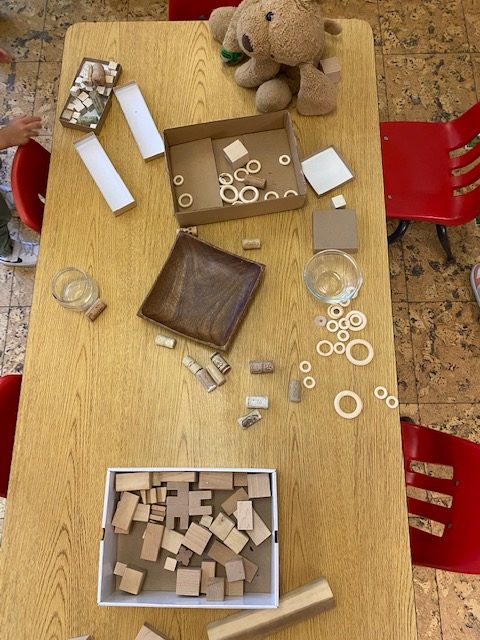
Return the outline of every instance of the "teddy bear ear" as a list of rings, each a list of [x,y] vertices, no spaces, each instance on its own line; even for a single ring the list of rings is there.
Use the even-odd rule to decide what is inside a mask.
[[[342,31],[342,26],[336,21],[325,17],[324,22],[324,28],[326,32],[332,35],[337,35],[341,33]]]

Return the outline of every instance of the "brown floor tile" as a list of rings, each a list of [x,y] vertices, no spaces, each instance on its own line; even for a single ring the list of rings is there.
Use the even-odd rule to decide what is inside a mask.
[[[444,302],[446,303],[410,303],[409,308],[417,385],[419,403],[440,402],[463,403],[478,402],[478,382],[480,378],[480,342],[478,338],[478,328],[480,320],[480,307],[474,303]]]
[[[407,291],[405,273],[405,268],[402,241],[396,241],[389,246],[388,251],[391,293],[393,302],[403,302],[407,301]],[[397,225],[397,221],[391,220],[387,220],[387,233],[392,233]]]
[[[13,276],[13,270],[4,265],[0,265],[0,314],[2,308],[7,307],[10,305],[11,292],[12,288]],[[1,328],[0,333],[1,335]]]
[[[470,47],[470,51],[475,52],[480,52],[480,46],[479,42],[480,36],[480,3],[476,0],[462,0],[463,4],[466,26],[468,35],[468,39]]]
[[[17,63],[12,63],[7,69],[4,76],[6,85],[5,90],[2,115],[5,121],[23,115],[32,115],[35,97],[36,83],[38,72],[38,62],[19,62]]]
[[[86,21],[100,22],[105,21],[118,21],[127,20],[128,8],[128,0],[111,0],[99,2],[95,0],[47,0],[45,25],[44,29],[49,35],[50,41],[44,41],[41,53],[41,60],[49,62],[61,62],[63,49],[64,37],[69,26],[77,22]]]
[[[402,2],[395,0],[380,0],[379,4],[380,18],[384,52],[391,54],[409,53],[456,52],[468,51],[468,42],[461,0],[424,0],[420,2],[413,0]]]
[[[129,2],[128,19],[133,21],[138,20],[167,20],[167,4],[166,0],[159,0],[151,2],[147,0],[130,0]]]
[[[472,54],[471,58],[472,58],[473,69],[474,73],[475,84],[477,89],[477,102],[479,98],[480,100],[480,55],[476,54]]]
[[[48,34],[44,32],[45,8],[46,0],[28,0],[28,2],[17,2],[10,0],[1,4],[0,34],[1,45],[10,52],[15,61],[38,61],[43,41],[49,38]]]
[[[420,404],[419,407],[421,420],[421,424],[464,438],[468,439],[480,444],[480,406],[477,398],[473,404],[441,404],[442,398],[440,398],[436,404]]]
[[[322,10],[325,16],[333,19],[348,18],[354,18],[364,20],[369,23],[372,28],[375,46],[380,46],[382,44],[377,2],[369,0],[325,0],[322,3]]]
[[[437,54],[433,55],[396,56],[384,55],[388,105],[390,120],[436,121],[447,120],[462,113],[476,102],[476,95],[471,58],[469,54]]]
[[[478,640],[480,636],[480,576],[468,575],[442,571],[437,571],[437,579],[441,621],[444,639],[455,640],[461,638],[467,640]]]
[[[455,259],[454,263],[447,263],[445,253],[438,240],[434,225],[415,223],[411,225],[403,239],[403,252],[408,300],[412,302],[456,300],[473,301],[474,297],[470,282],[470,272],[473,265],[480,261],[480,231],[473,222],[467,225],[450,228],[448,232]]]
[[[2,375],[13,372],[22,373],[24,360],[30,313],[30,308],[26,307],[11,307],[9,312],[8,325],[6,336],[5,352],[3,359]]]
[[[415,423],[420,424],[420,413],[418,404],[414,403],[400,403],[399,411],[400,417],[408,417],[412,419]]]
[[[385,73],[383,55],[380,51],[376,51],[375,56],[377,83],[377,92],[378,100],[379,118],[380,122],[389,120],[387,95],[386,88]]]
[[[1,306],[0,309],[0,373],[1,371],[1,367],[4,356],[5,350],[6,337],[8,321],[9,307],[7,306]],[[0,269],[4,269],[1,266]]]
[[[44,136],[52,136],[53,130],[55,123],[55,114],[58,91],[58,87],[61,69],[61,63],[51,63],[41,62],[39,65],[39,70],[34,107],[34,113],[42,118],[42,125],[41,134]]]
[[[31,268],[14,268],[11,300],[10,304],[13,306],[30,307],[32,303],[33,293],[35,278],[35,267]]]
[[[394,325],[394,331],[398,388],[398,396],[401,403],[417,403],[417,396],[413,352],[410,334],[410,327],[408,309],[407,303],[392,303],[392,309]]]
[[[439,599],[436,579],[435,570],[430,568],[413,566],[413,578],[417,619],[418,640],[442,640]]]

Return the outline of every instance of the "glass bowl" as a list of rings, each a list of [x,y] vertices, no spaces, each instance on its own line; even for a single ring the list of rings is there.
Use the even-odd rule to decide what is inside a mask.
[[[357,263],[350,255],[340,250],[328,249],[314,254],[304,267],[304,280],[309,291],[316,299],[329,304],[333,304],[348,301],[356,296],[362,284],[363,279]]]

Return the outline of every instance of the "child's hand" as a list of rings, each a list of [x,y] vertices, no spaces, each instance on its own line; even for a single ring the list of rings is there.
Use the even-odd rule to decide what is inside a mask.
[[[10,121],[5,127],[0,130],[0,149],[5,149],[9,147],[26,144],[30,138],[38,135],[41,127],[41,118],[34,116],[21,116]]]

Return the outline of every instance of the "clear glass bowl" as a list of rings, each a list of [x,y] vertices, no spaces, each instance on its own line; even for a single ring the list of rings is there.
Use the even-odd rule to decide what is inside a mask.
[[[315,253],[305,266],[304,271],[305,284],[312,295],[320,301],[330,304],[345,302],[356,296],[362,284],[363,280],[359,267],[352,257],[340,250],[330,249]]]
[[[98,299],[98,286],[94,279],[88,274],[76,268],[68,267],[58,272],[54,277],[51,284],[51,288],[53,296],[61,306],[75,311],[84,312]]]

